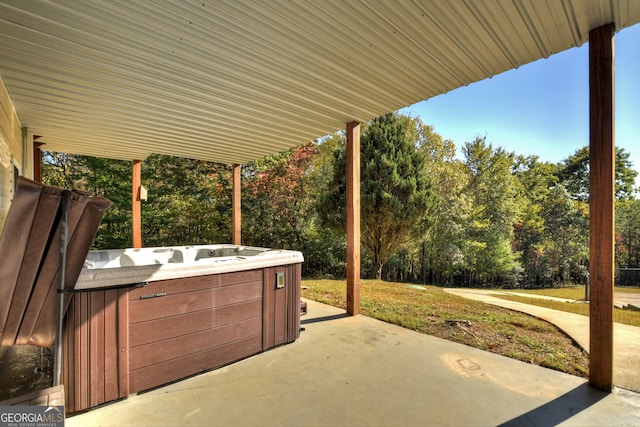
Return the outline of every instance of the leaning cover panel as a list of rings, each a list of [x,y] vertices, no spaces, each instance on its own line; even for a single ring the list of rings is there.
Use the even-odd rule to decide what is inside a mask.
[[[33,290],[33,286],[40,270],[43,257],[51,242],[51,234],[58,215],[62,190],[57,188],[46,186],[42,188],[33,219],[27,246],[24,254],[11,305],[5,326],[0,345],[13,345]]]
[[[0,271],[0,345],[31,344],[47,347],[54,343],[57,324],[57,290],[59,285],[60,259],[60,209],[62,189],[39,184],[23,177],[19,177],[15,194],[0,239],[0,255],[3,261]],[[104,214],[112,202],[102,197],[92,197],[87,193],[73,192],[69,214],[65,289],[73,289]],[[67,295],[66,304],[72,298]]]
[[[74,201],[83,208],[81,215],[74,228],[69,227],[69,242],[68,240],[64,290],[70,290],[74,288],[102,219],[106,211],[111,205],[111,201],[101,197],[89,198],[86,203],[79,202],[81,198],[88,199],[85,195],[74,193],[71,201],[73,211]],[[44,346],[49,346],[54,342],[56,333],[57,293],[59,282],[59,268],[50,284],[45,300],[30,334],[29,344]],[[71,299],[71,295],[67,295],[65,299],[65,312]],[[47,277],[42,279],[49,280]]]
[[[31,229],[42,188],[42,186],[32,181],[19,178],[16,187],[16,191],[5,221],[4,227],[0,236],[0,255],[2,259],[2,268],[0,268],[0,333],[3,333],[15,291],[22,263],[29,240]]]
[[[57,290],[59,281],[60,225],[58,220],[48,251],[44,256],[43,263],[16,339],[16,344],[30,344],[47,347],[53,344],[56,330]],[[65,289],[72,289],[75,285],[103,215],[111,204],[110,200],[100,197],[92,198],[86,193],[72,192],[68,221],[68,239]]]

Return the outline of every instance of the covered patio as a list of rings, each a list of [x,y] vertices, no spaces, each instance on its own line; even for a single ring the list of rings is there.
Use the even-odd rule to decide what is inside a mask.
[[[70,0],[57,2],[0,0],[0,74],[3,86],[2,160],[23,175],[37,178],[37,154],[40,146],[48,150],[134,161],[132,194],[135,214],[140,205],[139,165],[151,152],[234,164],[236,186],[240,178],[240,164],[346,128],[348,157],[347,272],[348,315],[359,314],[360,245],[359,212],[359,123],[590,41],[591,163],[591,359],[589,384],[601,390],[612,391],[614,195],[613,81],[615,32],[640,22],[640,2],[632,0],[496,1],[348,1],[284,2],[239,0],[227,1],[144,2],[140,1],[81,2]],[[486,356],[461,357],[446,365],[435,341],[426,338],[413,357],[432,358],[432,365],[393,362],[387,370],[392,379],[394,366],[410,381],[420,378],[419,396],[436,399],[435,390],[449,381],[437,376],[455,367],[462,383],[419,410],[449,407],[460,422],[477,420],[473,413],[488,404],[506,406],[486,420],[490,423],[508,422],[579,396],[587,407],[630,408],[617,397],[606,397],[584,387],[580,380],[562,375],[552,392],[538,393],[539,376],[558,374],[534,370],[505,360],[477,363]],[[366,327],[352,331],[374,348],[383,325],[358,318],[309,323],[308,330],[342,322]],[[350,393],[349,400],[362,416],[370,414],[364,394]],[[240,243],[239,190],[234,192],[234,242]],[[346,338],[338,342],[347,359],[365,355]],[[318,388],[306,398],[322,400],[338,396],[333,389]],[[306,357],[293,346],[276,350],[292,360]],[[495,390],[507,390],[512,407],[491,396]],[[296,395],[291,395],[291,415],[305,407]],[[472,374],[493,363],[501,365],[477,379]],[[384,388],[387,398],[404,387],[399,383]],[[259,411],[240,407],[243,417],[259,416]],[[423,376],[410,373],[418,366],[432,366]],[[134,247],[141,226],[134,221]],[[361,381],[375,383],[376,372]],[[246,361],[228,370],[235,370],[254,362]],[[501,376],[512,370],[517,380]],[[304,383],[305,368],[296,377]],[[485,384],[472,393],[472,384]],[[275,351],[258,357],[274,358]],[[299,424],[288,418],[281,423]]]
[[[67,419],[67,426],[139,426],[176,425],[299,426],[542,426],[561,425],[572,426],[637,425],[640,421],[640,402],[637,394],[619,389],[610,394],[590,388],[583,379],[418,333],[363,316],[351,317],[342,310],[308,300],[309,314],[303,321],[304,330],[297,341],[223,368],[141,394]]]

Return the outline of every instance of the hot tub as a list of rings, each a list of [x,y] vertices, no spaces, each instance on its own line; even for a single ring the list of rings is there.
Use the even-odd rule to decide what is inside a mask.
[[[153,248],[90,251],[75,287],[75,292],[65,318],[63,380],[67,394],[67,411],[75,412],[146,390],[233,362],[298,338],[300,327],[300,281],[303,258],[301,252],[234,245],[206,245]]]

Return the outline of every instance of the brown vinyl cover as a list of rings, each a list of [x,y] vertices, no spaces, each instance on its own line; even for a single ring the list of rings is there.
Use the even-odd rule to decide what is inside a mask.
[[[10,207],[0,241],[0,256],[3,260],[0,270],[0,345],[29,344],[47,347],[54,343],[57,324],[57,296],[60,248],[60,209],[62,189],[39,184],[20,176],[13,202]],[[105,211],[112,205],[110,200],[100,197],[91,197],[86,193],[73,192],[69,214],[65,290],[74,287]],[[71,296],[66,297],[66,307]]]

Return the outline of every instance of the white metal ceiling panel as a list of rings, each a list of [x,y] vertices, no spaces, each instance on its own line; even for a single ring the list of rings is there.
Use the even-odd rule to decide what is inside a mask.
[[[633,0],[376,0],[299,0],[211,0],[153,1],[131,0],[88,1],[0,0],[0,72],[22,122],[37,134],[49,150],[124,159],[143,159],[153,152],[230,163],[241,163],[309,141],[345,127],[346,121],[363,121],[584,43],[590,29],[613,21],[618,29],[640,22],[640,2]]]

